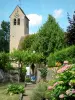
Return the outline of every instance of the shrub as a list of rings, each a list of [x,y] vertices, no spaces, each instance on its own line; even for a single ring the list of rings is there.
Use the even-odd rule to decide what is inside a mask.
[[[10,62],[9,62],[7,63],[6,64],[5,70],[7,71],[10,70],[15,70],[15,67],[14,69],[13,64],[12,66]]]
[[[25,82],[31,82],[31,79],[28,77],[26,77],[25,80]]]
[[[5,72],[7,65],[8,62],[9,64],[9,55],[7,53],[3,52],[1,52],[0,55],[0,68],[4,70]]]
[[[8,93],[19,94],[20,93],[24,93],[25,89],[24,91],[24,87],[18,84],[12,84],[10,85],[9,85],[7,89]]]
[[[75,65],[73,66],[69,66],[68,70],[67,68],[62,72],[58,73],[58,75],[56,76],[59,76],[55,79],[55,83],[48,87],[48,90],[46,92],[46,97],[52,100],[75,100]]]
[[[45,82],[41,82],[38,84],[37,85],[33,91],[31,96],[31,100],[43,100],[45,97],[45,92],[47,89],[47,83]]]
[[[63,50],[58,51],[53,54],[53,53],[49,55],[48,59],[47,57],[48,62],[48,66],[52,66],[53,67],[57,61],[58,62],[63,63],[65,59],[66,60],[67,60],[71,63],[75,63],[75,46],[70,46],[70,47],[62,49]]]
[[[26,68],[26,66],[23,66],[22,69],[22,73],[25,75],[27,71]]]
[[[53,67],[55,67],[55,57],[53,53],[51,53],[47,59],[48,61],[48,66]]]
[[[31,46],[34,41],[36,37],[36,34],[31,34],[33,35],[28,35],[22,38],[21,39],[19,45],[18,49],[19,48],[21,50],[30,50]]]
[[[41,73],[41,78],[45,79],[47,75],[47,67],[42,67],[44,68],[40,68],[39,70]]]

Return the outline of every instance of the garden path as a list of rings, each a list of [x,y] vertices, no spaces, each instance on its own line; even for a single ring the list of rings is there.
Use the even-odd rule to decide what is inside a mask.
[[[24,95],[23,100],[30,100],[30,96],[32,92],[33,89],[35,88],[36,84],[28,84],[25,89],[25,92],[27,96],[25,96]]]

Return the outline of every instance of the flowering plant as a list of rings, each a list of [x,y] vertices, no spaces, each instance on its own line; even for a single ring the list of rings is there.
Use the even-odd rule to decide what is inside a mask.
[[[71,66],[67,66],[69,65],[65,66],[64,66],[57,71],[58,75],[57,73],[58,77],[55,79],[55,83],[54,83],[50,86],[49,84],[48,89],[46,93],[47,94],[49,95],[46,95],[47,98],[53,100],[75,100],[75,65]]]
[[[56,66],[58,67],[62,65],[60,62],[56,62]]]

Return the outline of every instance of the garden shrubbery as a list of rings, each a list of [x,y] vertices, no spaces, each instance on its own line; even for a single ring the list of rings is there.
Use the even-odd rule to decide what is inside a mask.
[[[47,67],[44,67],[39,69],[41,76],[40,74],[41,78],[42,79],[46,79],[47,74],[48,70],[47,72]]]
[[[58,73],[54,83],[48,86],[48,90],[46,92],[46,96],[45,94],[46,98],[48,98],[50,100],[75,100],[75,65],[71,66],[68,65],[68,67],[64,66],[66,67],[63,67],[56,72]]]
[[[26,77],[25,80],[25,82],[31,82],[31,81],[30,77]]]
[[[41,82],[38,84],[37,85],[33,91],[31,97],[31,99],[29,100],[45,100],[45,93],[47,89],[47,83],[45,82]]]
[[[0,69],[4,70],[2,71],[7,71],[11,69],[13,69],[13,68],[10,62],[9,55],[8,53],[2,52],[0,54]]]
[[[23,86],[18,84],[12,84],[8,86],[7,91],[9,93],[17,94],[21,93],[25,93],[23,92],[25,91]]]
[[[63,50],[58,51],[53,54],[53,53],[49,55],[48,60],[48,65],[52,67],[56,66],[56,62],[60,62],[63,63],[65,59],[66,60],[67,60],[71,63],[75,63],[75,46],[70,46],[70,47],[62,49]]]

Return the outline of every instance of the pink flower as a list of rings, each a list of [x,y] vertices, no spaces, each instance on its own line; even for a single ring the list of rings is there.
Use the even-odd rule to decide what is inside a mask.
[[[54,83],[53,87],[55,87],[55,86],[63,83],[63,81],[59,81],[55,83]]]
[[[72,92],[72,94],[75,94],[75,89],[73,89]]]
[[[70,89],[66,91],[67,96],[68,95],[73,94],[75,94],[75,89]]]
[[[63,72],[71,67],[69,66],[71,65],[66,65],[64,66],[57,71],[57,73],[59,73]]]
[[[61,98],[64,98],[64,94],[61,94],[60,93],[59,98],[63,99]]]
[[[48,86],[48,90],[52,90],[53,88],[53,86]]]
[[[54,83],[53,87],[54,85],[54,87],[60,83],[57,82],[55,83]]]

